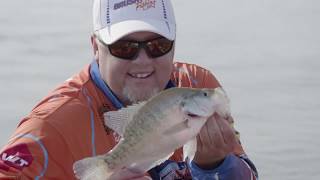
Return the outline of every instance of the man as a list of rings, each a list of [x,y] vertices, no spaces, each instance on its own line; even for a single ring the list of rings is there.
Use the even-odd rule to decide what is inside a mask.
[[[176,26],[172,6],[170,0],[94,0],[93,16],[94,32],[91,38],[94,55],[93,62],[53,91],[36,106],[29,115],[22,120],[9,142],[0,152],[0,179],[75,179],[72,168],[74,162],[83,158],[103,154],[109,151],[116,145],[119,138],[117,134],[103,124],[103,112],[119,109],[136,102],[146,100],[162,90],[173,87],[214,88],[221,85],[209,71],[195,65],[177,62],[173,62],[176,31]],[[231,125],[233,121],[231,117],[224,119],[215,114],[208,119],[197,138],[197,151],[192,163],[186,163],[182,158],[182,149],[177,150],[173,156],[161,165],[155,167],[144,174],[138,174],[128,171],[119,174],[118,179],[182,179],[230,179],[245,180],[257,178],[257,173],[252,163],[246,156],[239,142]]]

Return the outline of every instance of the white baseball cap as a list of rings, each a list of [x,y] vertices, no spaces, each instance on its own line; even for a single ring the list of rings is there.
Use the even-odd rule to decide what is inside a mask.
[[[98,34],[102,41],[107,44],[110,44],[131,33],[143,31],[153,32],[165,37],[170,40],[174,40],[176,33],[176,27],[175,18],[172,5],[170,0],[94,0],[93,9],[93,18],[94,32]]]

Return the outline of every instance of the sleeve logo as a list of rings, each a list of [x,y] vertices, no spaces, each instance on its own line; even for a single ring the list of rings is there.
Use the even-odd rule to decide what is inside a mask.
[[[10,167],[12,167],[21,170],[25,167],[26,167],[30,166],[33,160],[33,158],[26,144],[19,144],[6,150],[0,154],[0,164],[4,164]],[[0,167],[1,169],[1,165]]]

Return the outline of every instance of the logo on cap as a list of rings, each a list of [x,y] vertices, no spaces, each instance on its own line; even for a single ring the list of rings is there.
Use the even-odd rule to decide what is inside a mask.
[[[147,10],[151,8],[155,8],[156,0],[141,0],[137,2],[137,6],[136,9],[139,10]]]
[[[156,0],[125,0],[118,3],[115,3],[114,6],[114,10],[116,10],[126,7],[130,5],[136,4],[136,10],[147,10],[151,8],[155,8]]]
[[[114,10],[117,10],[121,8],[126,7],[130,5],[134,4],[142,0],[125,0],[118,3],[115,3],[114,6]]]
[[[0,164],[1,162],[1,161],[6,165],[10,167],[12,167],[21,170],[25,167],[29,167],[33,160],[33,158],[26,144],[20,144],[6,150],[0,154]],[[1,165],[0,167],[1,169]]]

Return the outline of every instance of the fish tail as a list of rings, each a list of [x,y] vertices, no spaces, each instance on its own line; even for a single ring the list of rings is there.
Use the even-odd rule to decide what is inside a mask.
[[[95,157],[91,157],[80,160],[75,162],[73,166],[73,168],[76,178],[82,180],[106,180],[109,175],[110,177],[110,173],[108,173],[108,168],[107,164],[104,160],[102,156],[97,156]]]

